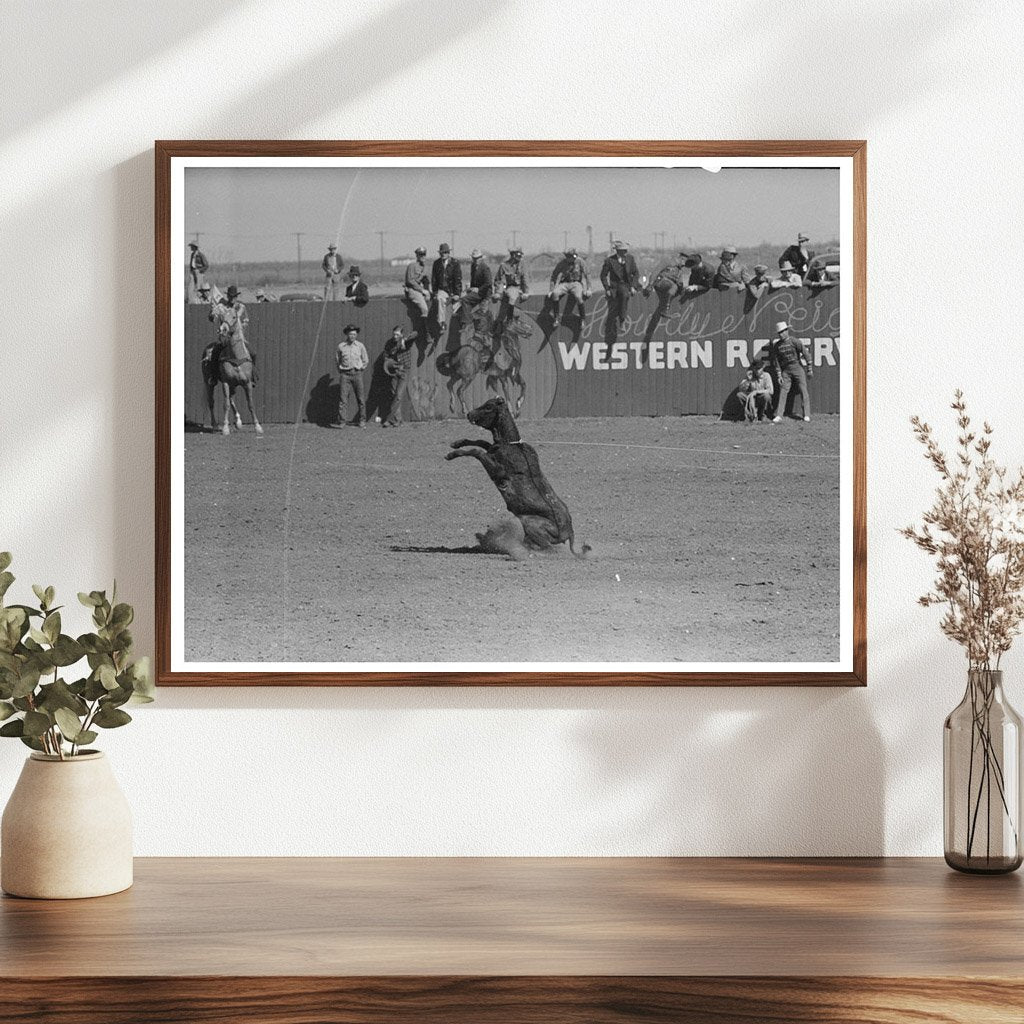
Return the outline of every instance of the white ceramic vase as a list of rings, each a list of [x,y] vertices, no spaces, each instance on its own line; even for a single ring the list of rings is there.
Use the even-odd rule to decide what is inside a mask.
[[[34,752],[25,763],[0,822],[0,887],[10,895],[44,899],[69,899],[100,896],[123,891],[133,884],[132,820],[129,807],[103,752],[91,751],[61,761],[55,756]]]

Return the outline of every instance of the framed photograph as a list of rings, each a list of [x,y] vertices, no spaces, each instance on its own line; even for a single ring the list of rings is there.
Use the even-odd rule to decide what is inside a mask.
[[[456,142],[156,142],[157,682],[167,685],[865,685],[865,143],[860,141],[734,142]]]

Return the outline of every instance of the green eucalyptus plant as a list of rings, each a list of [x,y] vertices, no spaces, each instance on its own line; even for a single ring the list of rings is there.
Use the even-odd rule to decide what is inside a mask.
[[[15,578],[8,570],[12,555],[0,551],[0,722],[0,737],[17,737],[31,749],[64,759],[78,754],[79,748],[96,740],[99,729],[114,729],[132,721],[124,705],[152,702],[154,692],[147,658],[131,661],[133,640],[129,627],[135,615],[131,604],[116,602],[116,581],[109,599],[104,591],[77,594],[80,602],[91,610],[95,631],[74,638],[62,632],[60,605],[55,605],[54,587],[32,586],[39,605],[4,604],[5,596]],[[88,663],[88,675],[69,684],[60,673],[84,660]]]

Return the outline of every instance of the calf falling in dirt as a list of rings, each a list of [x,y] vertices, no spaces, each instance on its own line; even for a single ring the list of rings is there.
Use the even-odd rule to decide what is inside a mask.
[[[530,549],[545,550],[567,541],[571,552],[578,557],[584,556],[591,548],[585,544],[576,552],[572,521],[568,508],[554,491],[541,470],[538,456],[534,448],[521,439],[515,420],[505,400],[499,397],[490,400],[466,414],[469,422],[492,433],[493,442],[476,439],[462,439],[451,443],[452,450],[445,455],[446,460],[469,456],[478,460],[498,489],[508,508],[522,527],[524,544]],[[489,535],[477,535],[481,545],[487,548]]]

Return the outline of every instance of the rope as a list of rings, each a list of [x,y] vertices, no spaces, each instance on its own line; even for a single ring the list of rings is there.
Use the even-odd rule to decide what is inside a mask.
[[[762,451],[752,451],[722,450],[654,445],[607,442],[547,441],[538,441],[533,443],[544,445],[629,448],[708,454],[742,456],[746,455],[755,456],[814,460],[819,459],[839,460],[840,456],[834,455],[772,452]]]

